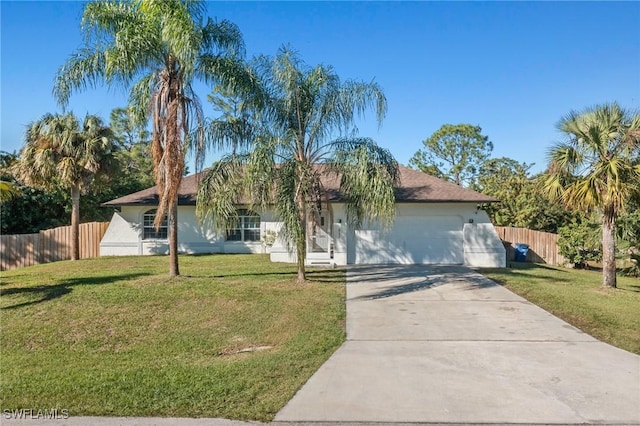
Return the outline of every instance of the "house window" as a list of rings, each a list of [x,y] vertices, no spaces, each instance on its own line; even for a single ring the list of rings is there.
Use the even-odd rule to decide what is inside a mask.
[[[153,209],[148,211],[144,213],[143,218],[143,240],[158,239],[162,240],[166,240],[168,235],[167,219],[166,214],[164,218],[157,231],[154,225],[157,210]]]
[[[260,216],[255,213],[248,210],[238,210],[238,219],[234,226],[228,229],[226,233],[226,241],[238,241],[245,242],[260,241]]]

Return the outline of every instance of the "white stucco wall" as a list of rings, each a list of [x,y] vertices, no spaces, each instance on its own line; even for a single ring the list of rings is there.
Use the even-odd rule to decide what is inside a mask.
[[[144,213],[154,208],[150,206],[123,206],[120,212],[115,213],[103,238],[100,245],[101,256],[120,255],[135,255],[164,254],[168,252],[168,244],[166,240],[142,240],[142,221]],[[178,249],[180,253],[263,253],[268,251],[261,242],[225,242],[223,236],[210,226],[201,226],[195,216],[195,206],[178,206]],[[267,221],[272,221],[271,214],[267,212],[261,216],[261,232],[273,228],[277,224]]]
[[[415,263],[460,264],[475,267],[504,267],[506,262],[505,250],[486,213],[482,210],[478,211],[475,204],[450,203],[428,204],[398,204],[395,224],[388,231],[374,224],[365,225],[359,230],[354,230],[347,225],[344,205],[334,205],[331,217],[333,240],[331,256],[327,254],[326,259],[307,259],[307,264],[329,264],[342,265],[358,263],[389,263],[410,264]],[[271,248],[267,248],[260,242],[225,242],[223,236],[211,228],[200,226],[195,215],[195,206],[178,206],[179,228],[179,252],[187,253],[270,253],[272,262],[296,262],[295,254],[288,251],[283,241],[279,237]],[[163,254],[168,250],[167,241],[142,240],[142,218],[144,213],[153,208],[148,206],[124,206],[119,213],[115,213],[100,245],[101,255],[130,255]],[[275,221],[272,211],[261,213],[261,235],[268,230],[279,231],[281,224]]]
[[[474,219],[473,223],[468,222],[464,224],[464,253],[465,265],[475,267],[506,267],[506,253],[505,248],[488,216],[484,211],[480,210]]]
[[[139,231],[137,228],[138,224],[127,220],[127,212],[115,212],[103,237],[100,244],[100,256],[130,255],[136,255],[141,254],[140,250]]]

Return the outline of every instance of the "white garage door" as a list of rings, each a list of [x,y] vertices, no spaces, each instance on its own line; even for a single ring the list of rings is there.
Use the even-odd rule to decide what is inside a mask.
[[[393,226],[389,231],[369,230],[355,231],[355,264],[464,264],[463,237],[463,222],[460,216],[442,216],[404,217],[397,217]]]

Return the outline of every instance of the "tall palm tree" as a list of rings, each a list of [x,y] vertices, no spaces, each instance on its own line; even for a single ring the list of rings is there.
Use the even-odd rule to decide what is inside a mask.
[[[386,113],[386,98],[378,84],[352,81],[341,82],[333,68],[324,66],[308,67],[290,49],[282,48],[275,57],[261,56],[255,60],[252,69],[260,87],[246,100],[253,113],[242,116],[249,129],[237,130],[234,137],[221,129],[239,128],[237,122],[230,126],[225,118],[210,125],[208,136],[219,144],[230,144],[238,151],[218,161],[204,174],[198,195],[197,212],[201,220],[213,221],[219,229],[225,229],[236,220],[236,204],[244,199],[263,209],[272,204],[282,224],[280,234],[290,248],[294,247],[297,253],[298,281],[305,281],[305,264],[308,229],[316,223],[321,211],[330,207],[321,177],[328,174],[339,178],[340,189],[347,202],[347,219],[351,225],[358,226],[365,220],[378,220],[389,225],[395,216],[394,187],[398,179],[398,164],[389,151],[376,145],[371,139],[340,135],[350,132],[355,118],[369,108],[374,108],[379,124]]]
[[[203,120],[200,102],[192,88],[193,81],[199,79],[207,82],[228,84],[232,87],[247,83],[242,81],[244,67],[236,58],[244,49],[241,34],[235,25],[225,20],[218,22],[204,18],[206,7],[204,2],[196,0],[141,0],[133,2],[114,0],[99,0],[87,4],[82,19],[82,27],[87,39],[87,45],[78,51],[59,69],[54,86],[54,93],[62,105],[66,105],[72,92],[102,82],[131,89],[129,101],[138,121],[151,118],[152,126],[152,151],[155,179],[159,194],[159,204],[156,217],[157,227],[167,214],[169,226],[170,276],[179,275],[178,259],[177,212],[178,191],[184,170],[185,148],[192,121],[198,127]],[[202,147],[196,140],[193,146]]]
[[[97,175],[108,172],[112,165],[114,157],[114,137],[109,127],[105,126],[102,120],[97,116],[87,115],[82,123],[71,113],[63,114],[47,114],[28,126],[25,136],[25,144],[20,153],[19,159],[14,167],[17,177],[28,185],[45,189],[50,189],[59,185],[67,188],[71,191],[72,207],[71,221],[72,231],[72,260],[79,260],[80,191],[88,189],[93,178]]]
[[[566,135],[567,140],[554,146],[549,153],[549,176],[544,185],[554,196],[560,197],[569,206],[574,208],[599,211],[602,215],[603,285],[607,287],[616,287],[615,242],[617,217],[624,211],[629,201],[640,185],[640,166],[637,161],[640,154],[640,114],[623,109],[616,102],[588,108],[581,112],[572,111],[558,123],[557,128]]]

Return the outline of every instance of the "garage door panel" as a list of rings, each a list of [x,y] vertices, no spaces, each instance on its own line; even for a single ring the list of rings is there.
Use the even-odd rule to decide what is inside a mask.
[[[432,264],[462,264],[464,260],[462,223],[462,218],[457,216],[451,217],[431,216],[433,217],[398,217],[390,231],[369,230],[355,231],[356,263],[363,264],[385,263],[398,264],[411,264],[415,263]]]

